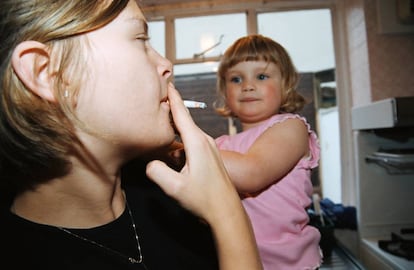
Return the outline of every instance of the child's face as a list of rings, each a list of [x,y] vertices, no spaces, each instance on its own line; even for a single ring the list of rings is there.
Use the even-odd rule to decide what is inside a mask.
[[[276,64],[263,61],[245,61],[237,64],[228,70],[225,77],[226,87],[227,105],[236,116],[244,123],[257,123],[265,120],[278,112],[281,104],[282,94],[282,79],[280,69]]]
[[[107,25],[99,29],[86,34],[89,44],[89,48],[83,52],[88,60],[89,70],[87,86],[80,90],[77,111],[80,119],[85,122],[88,127],[103,136],[90,136],[81,132],[82,140],[89,140],[87,145],[102,145],[105,152],[112,151],[112,155],[117,153],[122,157],[127,152],[139,153],[171,142],[174,138],[174,132],[171,126],[169,115],[170,109],[167,100],[167,81],[172,72],[172,65],[168,60],[162,57],[152,48],[147,40],[146,22],[142,13],[135,1],[131,0],[126,8],[117,18]]]

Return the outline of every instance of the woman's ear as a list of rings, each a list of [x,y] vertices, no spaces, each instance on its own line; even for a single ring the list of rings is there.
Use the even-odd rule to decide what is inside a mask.
[[[17,45],[17,46],[13,52],[11,62],[13,69],[19,78],[30,91],[43,98],[50,101],[55,101],[52,76],[49,72],[50,56],[45,44],[35,41],[25,41]]]

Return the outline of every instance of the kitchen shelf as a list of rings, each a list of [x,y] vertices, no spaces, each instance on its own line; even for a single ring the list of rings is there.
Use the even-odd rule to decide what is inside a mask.
[[[381,149],[378,151],[366,156],[365,161],[371,163],[375,163],[382,167],[384,167],[389,174],[410,174],[414,173],[414,148],[406,148],[404,149]]]
[[[378,101],[365,105],[352,108],[352,128],[355,130],[380,129],[398,127],[414,127],[414,97],[395,97]]]
[[[367,258],[366,256],[364,263],[368,266],[374,265],[378,267],[377,261],[382,261],[381,269],[386,269],[405,270],[414,269],[414,261],[411,261],[404,258],[393,255],[380,249],[378,245],[378,240],[382,240],[387,238],[387,236],[378,236],[380,237],[362,238],[362,248],[370,254]],[[372,268],[373,269],[380,269],[378,268]],[[368,269],[372,269],[371,268],[367,267]]]

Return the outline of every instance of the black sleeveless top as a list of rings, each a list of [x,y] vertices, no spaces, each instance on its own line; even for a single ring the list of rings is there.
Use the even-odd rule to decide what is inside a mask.
[[[126,258],[108,250],[73,236],[55,227],[31,222],[14,215],[6,208],[2,207],[0,214],[0,243],[2,252],[0,254],[0,269],[10,265],[15,269],[30,269],[55,270],[74,269],[78,270],[89,269],[109,270],[134,269],[163,270],[207,270],[218,269],[218,263],[213,239],[209,227],[179,205],[152,182],[144,177],[137,179],[135,174],[127,174],[123,185],[136,227],[146,268],[139,264],[131,264]],[[134,233],[127,209],[117,220],[105,225],[89,229],[70,230],[70,231],[130,257],[138,258],[136,243]]]

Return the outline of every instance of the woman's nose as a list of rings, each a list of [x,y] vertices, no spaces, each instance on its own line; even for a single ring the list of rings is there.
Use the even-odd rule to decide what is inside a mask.
[[[162,62],[159,67],[160,73],[163,77],[168,78],[172,75],[173,71],[173,66],[171,62],[166,58],[162,57]]]
[[[156,56],[157,68],[159,74],[163,77],[168,78],[172,75],[173,71],[173,66],[171,62],[166,58],[162,56],[156,51],[154,50]]]

